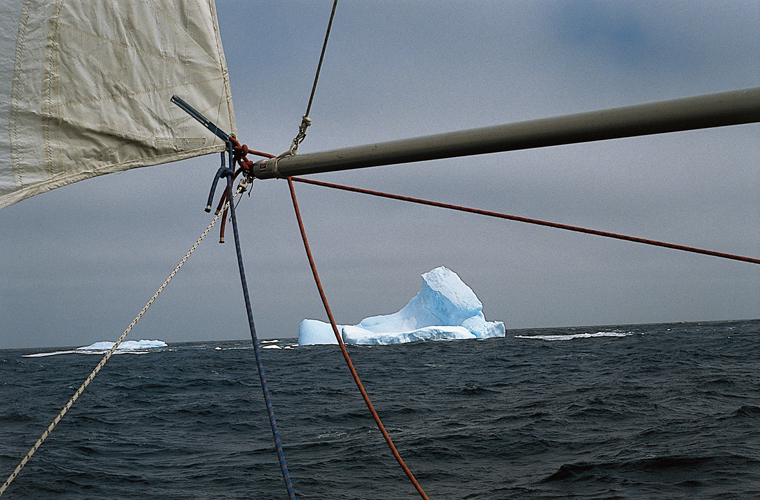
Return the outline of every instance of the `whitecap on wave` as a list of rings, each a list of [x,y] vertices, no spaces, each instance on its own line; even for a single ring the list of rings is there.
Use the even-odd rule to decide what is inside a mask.
[[[515,338],[551,341],[567,341],[582,338],[613,337],[625,337],[633,334],[629,332],[598,332],[594,333],[586,333],[555,335],[516,335]]]

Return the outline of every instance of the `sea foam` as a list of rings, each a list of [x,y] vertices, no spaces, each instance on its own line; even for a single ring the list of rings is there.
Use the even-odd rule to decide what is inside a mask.
[[[597,332],[595,333],[561,334],[553,335],[516,335],[515,338],[526,339],[552,341],[567,341],[576,339],[580,339],[604,337],[624,337],[632,335],[632,333],[618,332]]]

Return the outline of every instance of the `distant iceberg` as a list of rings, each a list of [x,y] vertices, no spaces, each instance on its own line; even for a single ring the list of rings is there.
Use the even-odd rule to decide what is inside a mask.
[[[486,322],[482,310],[482,304],[472,290],[452,271],[444,267],[439,267],[422,275],[422,289],[404,308],[393,314],[369,317],[354,326],[337,325],[345,344],[359,344],[382,345],[403,343],[421,340],[443,340],[505,337],[505,328],[503,322]],[[337,344],[331,325],[317,320],[305,319],[299,326],[299,345],[328,344]]]
[[[138,341],[123,341],[117,348],[117,352],[122,351],[141,350],[151,348],[157,348],[168,347],[165,342],[158,340],[140,340]],[[115,342],[105,341],[100,341],[84,347],[80,347],[76,350],[97,351],[109,351],[113,346]]]
[[[105,341],[97,342],[87,346],[79,347],[74,350],[55,351],[24,355],[23,357],[44,357],[68,354],[104,354],[110,350],[113,346],[115,342]],[[165,342],[158,340],[141,340],[137,341],[123,341],[116,350],[114,354],[144,354],[148,352],[147,349],[169,347]]]

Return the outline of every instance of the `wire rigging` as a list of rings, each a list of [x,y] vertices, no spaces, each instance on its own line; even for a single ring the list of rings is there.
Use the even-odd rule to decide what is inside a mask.
[[[330,17],[327,28],[326,33],[311,92],[306,111],[302,117],[302,121],[297,135],[293,140],[290,149],[279,156],[286,156],[295,155],[301,142],[306,138],[306,130],[311,124],[310,112],[315,94],[319,77],[325,54],[338,1],[334,0]]]

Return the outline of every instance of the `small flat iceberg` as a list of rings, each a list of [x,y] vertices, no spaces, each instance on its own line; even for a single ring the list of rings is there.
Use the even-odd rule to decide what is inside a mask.
[[[97,342],[87,346],[79,347],[74,350],[47,352],[25,355],[22,357],[44,357],[67,354],[106,354],[113,346],[115,342],[105,341]],[[165,342],[158,340],[140,340],[138,341],[123,341],[116,350],[114,354],[146,354],[149,349],[169,347]]]
[[[396,344],[424,340],[447,340],[504,337],[506,332],[503,322],[487,322],[482,311],[482,304],[473,291],[452,271],[444,267],[439,267],[422,275],[422,289],[404,308],[394,314],[377,316],[366,318],[356,325],[337,325],[345,344],[379,345]],[[317,320],[305,319],[300,323],[298,345],[337,344],[331,325]]]
[[[125,351],[132,351],[143,350],[153,348],[160,348],[167,347],[166,343],[160,340],[141,340],[137,341],[123,341],[117,348],[116,352]],[[112,348],[115,342],[105,341],[100,341],[84,347],[80,347],[76,350],[93,351],[104,351],[106,352]]]

